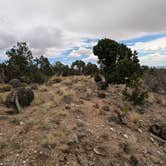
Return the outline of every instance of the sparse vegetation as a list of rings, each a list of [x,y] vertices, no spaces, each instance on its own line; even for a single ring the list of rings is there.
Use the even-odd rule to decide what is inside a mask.
[[[161,157],[165,154],[164,144],[165,138],[165,125],[160,126],[156,123],[157,119],[165,123],[165,91],[163,79],[158,73],[156,79],[162,87],[159,91],[154,89],[157,83],[151,86],[146,78],[150,73],[150,77],[156,77],[154,73],[161,71],[155,68],[155,72],[145,67],[140,68],[136,52],[133,52],[124,45],[108,39],[102,39],[94,48],[94,52],[99,58],[100,68],[95,64],[83,62],[79,60],[74,62],[71,66],[65,65],[60,62],[52,64],[44,56],[34,59],[26,43],[20,43],[8,52],[9,58],[7,62],[0,65],[0,71],[5,69],[6,77],[4,83],[0,84],[0,120],[0,164],[15,165],[104,165],[131,165],[139,163],[143,165],[160,165],[165,159]],[[148,98],[148,102],[144,105],[148,96],[148,90],[152,100]],[[12,114],[15,107],[20,114]],[[156,158],[161,160],[156,162]],[[158,153],[153,154],[154,151]]]

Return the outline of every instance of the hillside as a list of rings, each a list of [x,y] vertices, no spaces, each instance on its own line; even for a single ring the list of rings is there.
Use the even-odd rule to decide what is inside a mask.
[[[166,166],[166,141],[152,134],[149,130],[150,126],[156,123],[165,123],[166,119],[166,95],[157,93],[150,92],[148,100],[146,104],[142,106],[136,106],[125,100],[122,94],[125,85],[110,85],[107,91],[99,91],[92,77],[80,76],[71,76],[58,79],[54,77],[46,84],[33,86],[35,97],[34,101],[30,106],[25,108],[23,113],[19,114],[15,114],[11,108],[8,108],[3,105],[3,98],[10,92],[1,93],[0,118],[0,165],[9,166],[21,166],[25,165],[30,166],[82,166],[135,166],[139,165],[144,166]]]

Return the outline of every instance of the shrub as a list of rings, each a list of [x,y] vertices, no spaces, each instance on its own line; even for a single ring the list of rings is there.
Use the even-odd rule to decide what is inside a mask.
[[[9,91],[12,89],[12,86],[8,84],[0,84],[0,92],[4,92]]]
[[[99,90],[106,90],[108,86],[108,83],[104,81],[101,81],[97,83]]]
[[[103,80],[102,79],[100,75],[96,74],[94,77],[95,82],[99,82]]]
[[[6,101],[7,102],[5,102],[8,107],[16,107],[19,112],[20,112],[20,106],[23,107],[29,106],[33,100],[34,98],[34,94],[32,90],[28,88],[27,89],[25,88],[18,88],[14,90],[7,96]]]
[[[131,97],[130,95],[130,100],[134,102],[135,105],[140,105],[145,103],[145,101],[148,97],[148,92],[147,91],[143,91],[142,89],[142,91],[138,89],[134,89],[136,90],[133,90]]]
[[[148,89],[149,91],[158,92],[156,93],[161,92],[166,92],[166,70],[164,69],[151,69],[147,71],[144,74],[143,81],[144,87]]]
[[[32,82],[41,84],[47,81],[47,77],[40,71],[39,70],[34,73],[33,74],[31,77]]]
[[[145,89],[144,91],[141,85],[140,80],[138,77],[134,77],[130,79],[123,92],[123,94],[128,100],[132,101],[135,105],[139,105],[144,104],[146,100],[148,97],[148,93]]]

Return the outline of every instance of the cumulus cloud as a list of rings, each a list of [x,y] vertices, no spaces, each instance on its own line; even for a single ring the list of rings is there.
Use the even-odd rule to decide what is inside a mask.
[[[147,56],[143,56],[138,59],[140,59],[140,63],[143,65],[154,66],[152,67],[157,66],[159,67],[160,66],[166,67],[166,54],[163,54],[155,53]]]
[[[166,37],[163,37],[161,38],[147,42],[138,42],[134,44],[136,45],[130,47],[134,50],[141,51],[157,51],[166,50]]]
[[[28,41],[35,55],[44,54],[49,57],[58,55],[66,49],[74,47],[85,47],[85,42],[81,41],[84,38],[90,38],[94,39],[104,37],[108,37],[117,40],[125,39],[146,34],[148,34],[165,31],[166,23],[165,19],[166,13],[166,1],[164,0],[116,0],[104,0],[100,1],[92,0],[85,1],[81,0],[30,0],[1,0],[0,7],[0,49],[7,48],[9,47],[18,41]],[[95,41],[86,42],[88,48],[94,45]],[[136,48],[140,49],[144,45],[138,42]],[[94,58],[90,52],[90,59]]]

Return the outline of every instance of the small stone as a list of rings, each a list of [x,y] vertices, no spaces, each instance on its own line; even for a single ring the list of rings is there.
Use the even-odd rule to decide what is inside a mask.
[[[127,139],[128,139],[128,135],[124,134],[123,136]]]
[[[153,144],[154,142],[154,140],[151,136],[150,139]]]
[[[112,128],[109,129],[112,131],[114,131],[114,129]]]
[[[141,133],[142,133],[142,130],[139,128],[138,127],[138,132]]]
[[[103,106],[102,108],[104,111],[109,112],[110,110],[109,106]]]
[[[16,153],[16,157],[19,157],[21,155],[17,154]]]
[[[63,153],[69,153],[70,151],[70,147],[67,145],[65,144],[61,146],[60,149]]]
[[[94,108],[99,109],[99,107],[100,109],[99,104],[98,105],[97,103],[93,105]]]
[[[106,97],[105,93],[99,93],[96,95],[100,98],[105,98]]]
[[[98,155],[105,156],[107,156],[107,152],[105,147],[98,146],[100,147],[96,147],[92,150]]]

